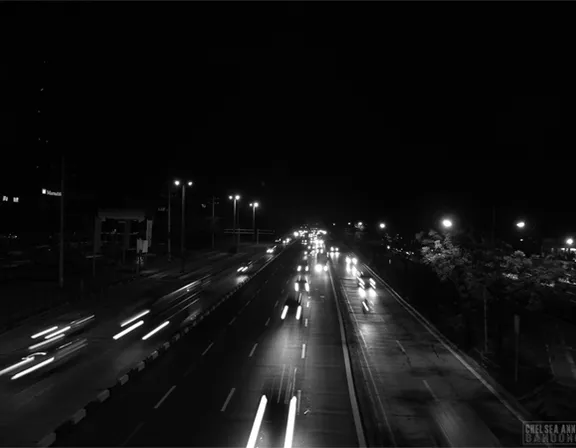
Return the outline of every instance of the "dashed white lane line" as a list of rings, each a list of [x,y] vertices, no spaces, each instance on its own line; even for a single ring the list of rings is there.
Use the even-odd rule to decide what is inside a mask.
[[[235,316],[234,318],[232,318],[228,325],[231,325],[235,322],[236,318]]]
[[[304,359],[306,354],[306,344],[302,344],[302,353],[301,358]]]
[[[123,447],[127,445],[136,434],[141,430],[144,425],[144,422],[140,422],[130,434],[122,444]]]
[[[423,380],[424,385],[431,395],[435,401],[439,401],[438,397],[435,394],[426,380]]]
[[[225,412],[226,409],[235,391],[235,388],[232,388],[225,401],[221,409],[221,412]]]
[[[304,324],[306,328],[308,325],[308,319],[306,318]]]
[[[285,288],[282,288],[281,290],[281,294],[283,294],[285,292]]]
[[[279,303],[279,301],[276,301],[274,305],[274,307],[277,307]]]
[[[162,404],[174,390],[176,387],[176,385],[173,385],[158,402],[154,407],[154,409],[158,409]]]
[[[269,317],[265,323],[265,326],[268,326],[270,322],[270,318]]]
[[[310,306],[310,301],[307,301],[307,308],[311,307]]]
[[[203,352],[202,355],[203,356],[210,350],[214,343],[212,341]]]
[[[255,343],[252,349],[249,354],[249,357],[252,357],[258,345],[258,343]]]
[[[400,350],[405,354],[406,354],[406,350],[405,349],[399,340],[396,340],[396,342]]]

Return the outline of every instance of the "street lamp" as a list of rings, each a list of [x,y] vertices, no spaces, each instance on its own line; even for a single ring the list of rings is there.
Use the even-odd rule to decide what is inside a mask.
[[[256,208],[260,207],[258,202],[253,202],[255,203],[250,203],[249,206],[252,207],[253,213],[253,225],[254,239],[256,242],[256,244],[258,244],[258,240],[257,236],[256,225],[255,221],[256,217]]]
[[[451,228],[453,226],[453,222],[449,219],[444,219],[442,222],[442,226],[447,229]]]
[[[573,238],[569,237],[568,239],[567,237],[566,243],[568,247],[567,248],[567,252],[569,252],[571,251],[571,247],[569,246],[572,246],[574,242]]]
[[[380,229],[385,229],[386,227],[385,223],[380,223],[379,225]]]
[[[516,226],[520,229],[521,229],[525,228],[526,224],[524,221],[520,221],[516,223]]]
[[[231,195],[230,194],[229,199],[234,201],[233,204],[234,204],[233,213],[233,232],[235,235],[237,228],[237,201],[240,200],[240,195]],[[237,248],[239,245],[239,230],[238,228],[237,243]]]
[[[359,221],[358,224],[359,227],[362,227],[363,226],[363,222],[361,221]]]
[[[183,274],[185,271],[185,208],[186,186],[190,187],[193,185],[193,181],[184,182],[178,181],[180,180],[175,180],[174,183],[177,187],[181,185],[182,189],[182,205],[181,228],[181,264],[182,262],[181,270]]]

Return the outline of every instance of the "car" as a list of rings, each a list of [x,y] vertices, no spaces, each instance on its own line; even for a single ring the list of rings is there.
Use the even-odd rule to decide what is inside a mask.
[[[268,248],[267,251],[268,254],[273,254],[275,252],[276,248],[276,246],[275,246]]]
[[[294,295],[288,297],[282,309],[281,315],[281,319],[285,320],[288,315],[294,315],[296,320],[300,320],[302,316],[302,294],[303,293],[299,292]]]
[[[237,274],[239,275],[243,275],[248,273],[252,270],[254,266],[254,262],[250,261],[246,263],[245,263],[238,268],[237,270]]]
[[[357,270],[356,274],[357,284],[359,288],[366,289],[376,289],[376,283],[374,279],[369,275],[363,271]]]
[[[316,263],[315,267],[315,271],[319,273],[328,271],[328,265],[326,261],[324,261]]]
[[[333,253],[337,253],[339,252],[339,248],[337,247],[332,246],[330,249],[330,252]]]
[[[309,265],[307,261],[303,261],[297,265],[297,272],[309,272]]]
[[[310,286],[307,280],[303,277],[299,277],[295,282],[294,287],[296,292],[309,292],[310,290]]]

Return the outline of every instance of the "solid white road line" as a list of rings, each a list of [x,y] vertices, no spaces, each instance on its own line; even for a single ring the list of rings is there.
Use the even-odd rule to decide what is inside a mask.
[[[202,355],[202,356],[206,355],[206,353],[210,350],[214,343],[212,341],[203,352]]]
[[[258,343],[255,343],[252,349],[249,354],[249,357],[252,357],[258,345]]]
[[[225,412],[226,409],[235,391],[235,388],[232,388],[229,393],[221,409],[221,412]]]
[[[158,402],[154,407],[154,409],[158,409],[162,404],[168,397],[173,391],[176,387],[176,385],[175,385],[171,387],[166,393]]]

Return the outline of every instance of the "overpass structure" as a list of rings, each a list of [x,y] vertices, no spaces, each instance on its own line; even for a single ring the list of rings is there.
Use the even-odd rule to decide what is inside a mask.
[[[240,235],[253,235],[257,244],[259,243],[260,236],[267,235],[274,236],[276,231],[267,229],[225,229],[224,232],[226,234],[231,234],[238,235],[238,243],[240,239]]]

